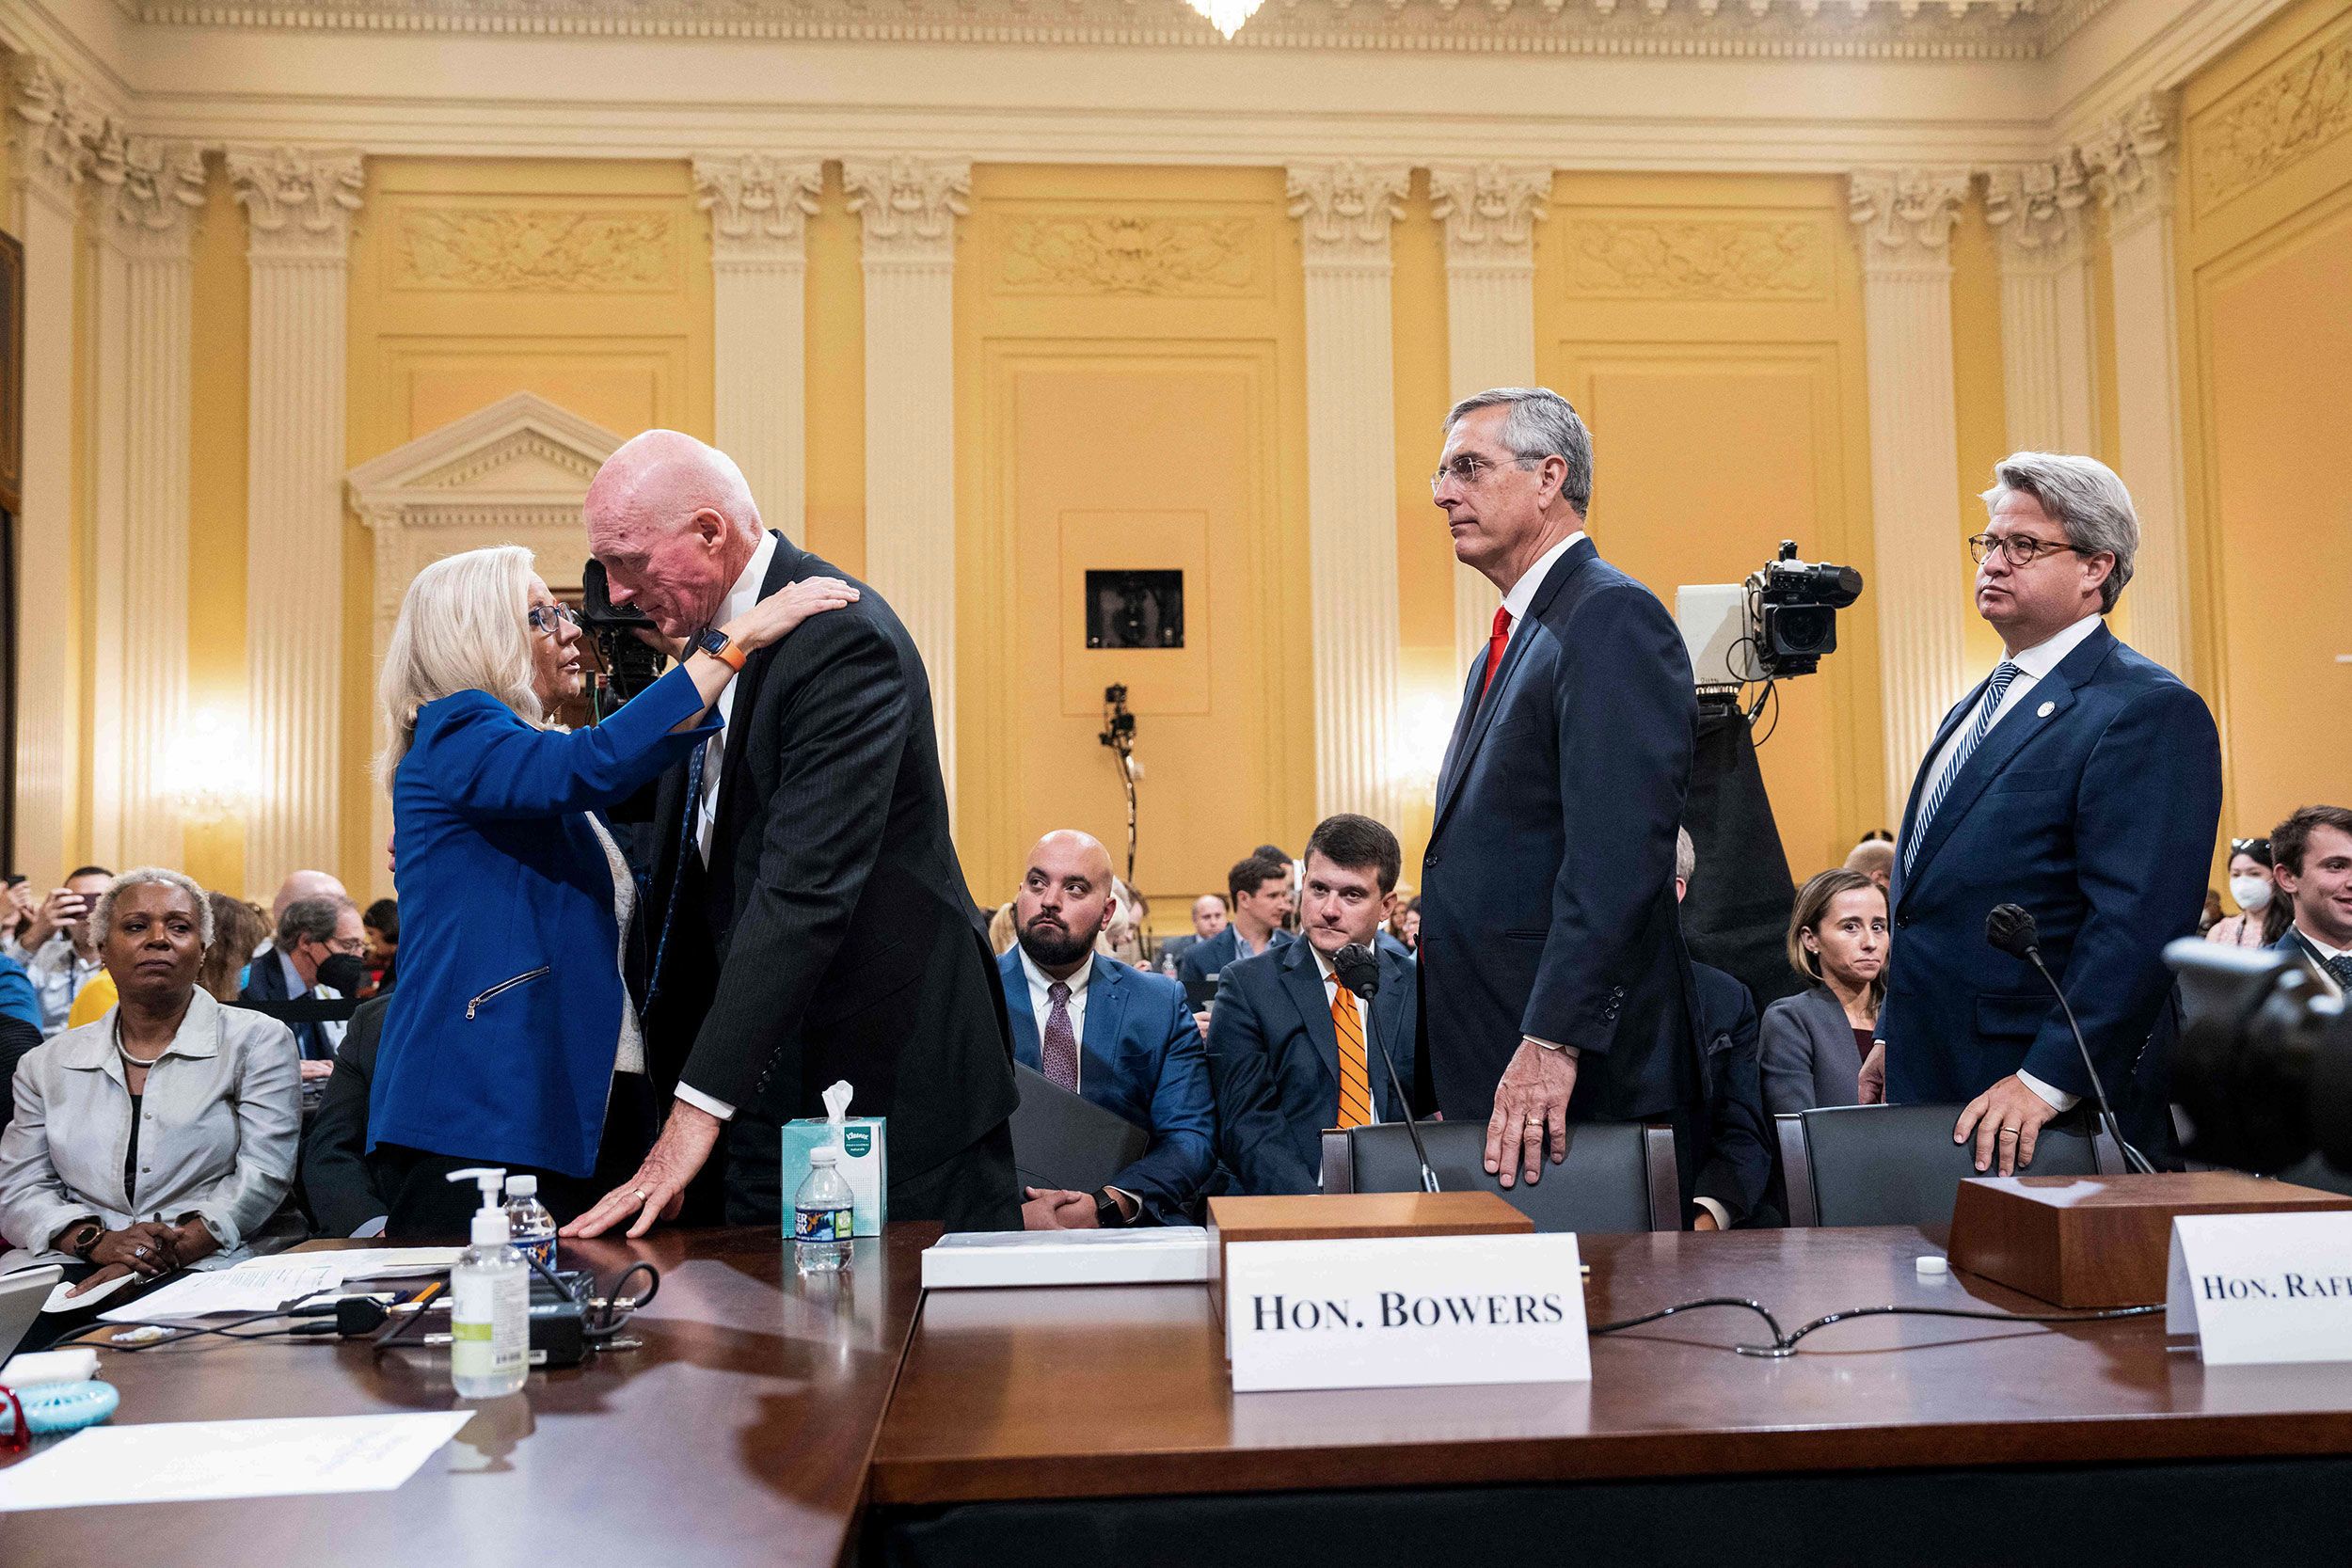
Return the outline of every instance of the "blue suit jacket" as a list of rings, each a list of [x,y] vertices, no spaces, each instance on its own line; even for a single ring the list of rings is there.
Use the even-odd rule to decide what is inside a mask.
[[[1901,849],[1890,892],[1895,931],[1879,1035],[1887,1042],[1886,1089],[1889,1101],[1963,1103],[2021,1068],[2057,1089],[2086,1096],[2091,1091],[2062,1012],[2031,965],[1993,949],[1983,932],[1990,909],[2014,901],[2035,916],[2042,959],[2064,989],[2117,1111],[2162,1104],[2167,1041],[2144,1053],[2171,990],[2161,948],[2196,931],[2219,817],[2221,783],[2217,727],[2203,701],[2172,674],[2122,643],[2102,625],[1997,722],[1952,783],[1913,857]],[[1910,845],[1930,765],[1957,723],[1975,714],[1982,684],[1947,716],[1915,781],[1898,844]]]
[[[1753,1221],[1763,1205],[1772,1168],[1772,1138],[1762,1099],[1758,1015],[1747,986],[1727,973],[1703,964],[1693,964],[1707,1085],[1707,1122],[1701,1148],[1696,1151],[1691,1195],[1707,1196],[1724,1204],[1734,1226]],[[1685,1198],[1686,1220],[1696,1206]]]
[[[1321,1132],[1336,1124],[1340,1080],[1337,1037],[1319,965],[1310,942],[1299,940],[1229,966],[1223,971],[1209,1029],[1209,1067],[1216,1090],[1220,1154],[1240,1193],[1251,1195],[1313,1194],[1320,1191]],[[1409,1094],[1416,1069],[1417,965],[1383,949],[1379,952],[1382,982],[1371,1012],[1372,1034],[1387,1051]],[[1382,1120],[1405,1120],[1410,1108],[1399,1104],[1369,1035],[1366,1060],[1375,1114]]]
[[[1247,957],[1240,950],[1238,931],[1230,924],[1214,937],[1193,942],[1178,957],[1177,978],[1184,982],[1202,982],[1215,980],[1226,967]],[[1272,952],[1293,940],[1288,932],[1278,929],[1270,933],[1267,947],[1262,952]]]
[[[1693,1106],[1698,1098],[1693,987],[1673,885],[1675,849],[1696,743],[1697,709],[1689,660],[1675,623],[1649,590],[1604,562],[1585,539],[1558,557],[1536,590],[1482,704],[1483,657],[1473,662],[1439,780],[1422,881],[1419,955],[1422,1040],[1438,1106],[1449,1119],[1486,1121],[1496,1085],[1525,1035],[1578,1048],[1583,1055],[1569,1112],[1579,1119],[1631,1120]]]
[[[1078,1087],[1084,1099],[1152,1132],[1152,1144],[1143,1156],[1112,1178],[1109,1184],[1136,1196],[1151,1219],[1162,1224],[1193,1224],[1198,1204],[1216,1166],[1214,1109],[1203,1045],[1179,984],[1097,953],[1088,981]],[[997,958],[1010,1022],[1015,1061],[1041,1072],[1041,1022],[1032,1008],[1028,983],[1017,946]]]
[[[387,1141],[432,1152],[587,1176],[594,1168],[606,1112],[624,1002],[611,869],[587,814],[634,794],[718,728],[712,719],[677,736],[667,733],[704,705],[683,670],[672,672],[599,725],[570,734],[536,729],[485,691],[465,690],[424,705],[392,785],[402,927],[401,980],[386,1015],[370,1097],[368,1148]]]

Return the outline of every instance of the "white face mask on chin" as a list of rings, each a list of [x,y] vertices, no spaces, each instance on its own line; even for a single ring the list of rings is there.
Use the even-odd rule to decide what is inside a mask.
[[[2233,899],[2241,910],[2250,914],[2262,912],[2269,904],[2274,895],[2274,885],[2267,878],[2256,877],[2230,878],[2230,887]]]

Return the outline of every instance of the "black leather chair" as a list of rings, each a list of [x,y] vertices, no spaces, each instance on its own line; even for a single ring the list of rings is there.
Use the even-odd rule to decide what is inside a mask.
[[[1973,1143],[1954,1144],[1951,1132],[1962,1107],[1936,1105],[1869,1105],[1813,1109],[1774,1117],[1791,1227],[1903,1226],[1949,1223],[1960,1181],[1976,1177]],[[2031,1165],[2020,1174],[2040,1176],[2117,1174],[2126,1168],[2109,1138],[2052,1127],[2041,1132]]]
[[[1486,1123],[1430,1121],[1418,1124],[1441,1190],[1494,1192],[1533,1219],[1537,1232],[1633,1232],[1680,1229],[1682,1208],[1672,1132],[1667,1127],[1632,1124],[1571,1124],[1567,1157],[1561,1165],[1544,1164],[1541,1180],[1503,1189],[1484,1168]],[[1420,1191],[1422,1183],[1410,1137],[1403,1123],[1380,1123],[1324,1134],[1323,1189],[1326,1193]]]

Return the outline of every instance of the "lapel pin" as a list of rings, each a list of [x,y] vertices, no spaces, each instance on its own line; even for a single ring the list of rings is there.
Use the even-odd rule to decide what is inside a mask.
[[[2046,718],[2052,715],[2056,709],[2056,705],[2054,702],[2045,701],[2037,710],[2037,717]]]

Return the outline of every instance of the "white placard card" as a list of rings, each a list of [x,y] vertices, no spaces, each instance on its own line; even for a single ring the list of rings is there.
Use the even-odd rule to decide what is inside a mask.
[[[2210,1365],[2287,1363],[2352,1360],[2352,1212],[2178,1216],[2171,1235],[2166,1325],[2169,1335],[2196,1334],[2201,1360]]]
[[[1579,1253],[1575,1236],[1519,1234],[1236,1243],[1226,1247],[1225,1311],[1234,1391],[1583,1382],[1591,1376]]]

